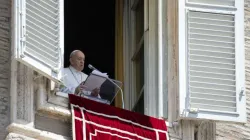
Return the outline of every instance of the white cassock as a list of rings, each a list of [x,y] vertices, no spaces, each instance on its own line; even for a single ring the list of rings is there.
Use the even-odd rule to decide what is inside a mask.
[[[61,92],[70,93],[74,94],[76,87],[78,87],[80,83],[81,83],[87,79],[88,75],[75,69],[74,67],[70,66],[68,68],[64,68],[63,71],[63,79],[62,81],[65,87],[60,90]]]
[[[63,81],[62,81],[64,85],[64,87],[60,89],[60,91],[66,93],[70,94],[74,94],[75,93],[75,89],[79,86],[79,84],[83,82],[87,79],[88,75],[75,69],[74,67],[70,66],[68,68],[64,68],[63,71]],[[82,92],[86,95],[91,95],[91,91],[84,91]],[[98,93],[98,98],[100,98],[100,96]]]

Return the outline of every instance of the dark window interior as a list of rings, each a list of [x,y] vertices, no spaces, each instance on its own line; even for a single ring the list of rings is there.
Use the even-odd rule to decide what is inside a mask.
[[[83,71],[84,73],[88,74],[92,71],[88,68],[88,64],[91,64],[98,69],[103,72],[107,72],[110,78],[114,78],[115,50],[115,0],[103,0],[97,1],[89,0],[81,1],[65,0],[64,4],[65,10],[65,26],[65,48],[64,61],[65,59],[64,65],[65,67],[69,66],[69,56],[72,51],[77,49],[83,51],[85,54],[86,59],[85,62],[85,67]]]

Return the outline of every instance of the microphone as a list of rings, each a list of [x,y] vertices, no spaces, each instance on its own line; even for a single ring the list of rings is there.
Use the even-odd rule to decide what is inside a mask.
[[[121,88],[121,87],[108,77],[106,77],[107,79],[108,80],[113,84],[121,91],[122,103],[122,107],[124,110],[124,105],[123,92]],[[96,71],[102,72],[100,71],[90,64],[89,63],[88,67],[93,70],[98,70]]]
[[[96,70],[100,72],[100,71],[90,64],[89,63],[88,68],[90,68],[92,70]]]

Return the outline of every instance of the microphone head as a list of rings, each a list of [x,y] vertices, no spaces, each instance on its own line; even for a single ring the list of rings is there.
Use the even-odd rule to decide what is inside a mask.
[[[93,70],[95,68],[90,64],[89,63],[88,67]]]

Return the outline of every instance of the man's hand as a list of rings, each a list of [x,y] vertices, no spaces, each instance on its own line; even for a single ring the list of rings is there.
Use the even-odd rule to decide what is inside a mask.
[[[75,94],[78,94],[79,92],[87,89],[87,87],[82,84],[80,84],[75,90]]]
[[[97,97],[99,95],[100,89],[101,88],[95,88],[93,91],[92,89],[91,96]]]

